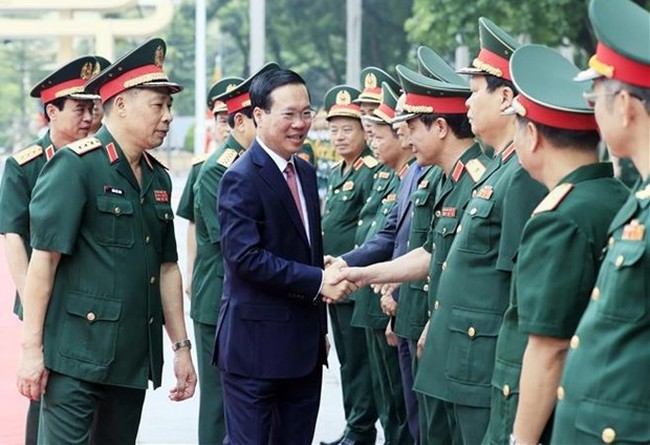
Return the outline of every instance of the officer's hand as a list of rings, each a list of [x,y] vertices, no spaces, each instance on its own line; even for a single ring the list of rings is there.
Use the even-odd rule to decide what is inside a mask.
[[[396,289],[400,286],[400,283],[386,283],[380,286],[380,292],[377,293],[381,293],[382,297],[385,295],[392,296],[392,295]]]
[[[396,334],[393,332],[390,320],[388,321],[385,332],[386,340],[389,346],[393,347],[397,347],[398,345],[398,340]]]
[[[395,316],[397,312],[398,304],[394,299],[390,293],[388,294],[383,294],[381,298],[380,303],[383,313],[391,317]]]
[[[177,381],[175,387],[170,390],[169,398],[173,401],[183,401],[193,396],[197,381],[197,377],[192,363],[190,350],[186,348],[182,348],[175,352],[174,363],[174,371]]]
[[[367,276],[366,268],[362,267],[345,267],[341,269],[342,277],[350,281],[355,283],[355,285],[359,287],[363,287],[371,283]]]
[[[24,347],[22,353],[18,369],[17,386],[20,393],[24,396],[32,400],[39,400],[45,391],[49,374],[48,370],[45,369],[44,364],[42,347]]]
[[[430,323],[428,320],[418,340],[417,345],[416,356],[418,360],[422,358],[423,351],[425,346],[426,340],[427,335]]]

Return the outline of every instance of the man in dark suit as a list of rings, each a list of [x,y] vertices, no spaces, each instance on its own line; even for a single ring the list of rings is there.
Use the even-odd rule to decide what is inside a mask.
[[[225,263],[225,282],[218,323],[214,358],[221,371],[230,443],[234,445],[249,444],[308,444],[312,442],[320,398],[322,366],[327,360],[326,320],[325,309],[320,297],[335,298],[353,291],[355,287],[346,281],[338,283],[338,270],[324,270],[318,193],[314,168],[294,154],[300,152],[313,118],[309,95],[304,80],[293,71],[278,69],[262,73],[252,81],[249,93],[257,130],[257,138],[245,154],[224,174],[219,190],[218,211],[222,232],[221,240]]]

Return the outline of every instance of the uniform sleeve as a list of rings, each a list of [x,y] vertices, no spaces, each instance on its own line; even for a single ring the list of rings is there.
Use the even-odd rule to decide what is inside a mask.
[[[523,229],[535,208],[548,191],[543,185],[531,178],[529,174],[518,165],[508,185],[503,205],[502,225],[501,236],[499,242],[499,250],[496,269],[510,273],[513,269],[513,258],[519,246]]]
[[[179,202],[177,210],[177,215],[194,223],[194,202],[195,198],[194,193],[194,187],[200,168],[200,163],[192,166]]]
[[[515,286],[517,295],[520,331],[530,334],[569,339],[573,334],[589,300],[589,296],[597,271],[596,260],[591,253],[595,250],[582,231],[572,222],[553,212],[548,212],[534,217],[526,226],[519,251]]]
[[[166,227],[162,234],[162,249],[159,258],[160,263],[172,263],[178,261],[178,253],[175,234],[175,229],[173,220],[171,220],[166,223]],[[172,196],[172,185],[171,180],[167,172],[161,169],[163,176],[161,181],[164,185],[165,190],[167,190],[169,196]]]
[[[87,202],[86,189],[85,171],[80,157],[68,149],[63,149],[58,151],[52,159],[46,163],[36,183],[29,207],[30,217],[31,241],[32,248],[69,254],[73,253],[76,243],[85,206]]]
[[[29,205],[31,193],[28,181],[22,169],[13,157],[8,157],[6,161],[0,189],[0,233],[4,234],[9,233],[15,233],[25,238],[29,236]]]
[[[391,259],[395,243],[398,213],[398,207],[394,206],[385,222],[384,226],[379,232],[356,249],[341,256],[350,267],[360,266],[365,266],[379,262],[386,261]]]
[[[196,206],[201,209],[200,213],[206,228],[211,243],[216,244],[220,242],[221,230],[217,214],[218,202],[218,190],[219,184],[223,176],[224,170],[221,169],[216,165],[205,166],[202,170],[195,187],[195,192]]]

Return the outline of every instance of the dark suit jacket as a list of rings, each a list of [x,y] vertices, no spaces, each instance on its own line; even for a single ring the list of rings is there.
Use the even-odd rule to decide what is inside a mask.
[[[294,161],[305,199],[310,229],[310,243],[283,174],[256,140],[245,154],[226,171],[220,185],[218,203],[218,214],[222,232],[221,241],[225,264],[224,290],[217,327],[214,361],[222,370],[234,374],[257,378],[293,378],[305,376],[326,361],[325,345],[326,323],[325,307],[318,294],[322,278],[323,257],[318,193],[315,172],[312,166],[294,155]]]

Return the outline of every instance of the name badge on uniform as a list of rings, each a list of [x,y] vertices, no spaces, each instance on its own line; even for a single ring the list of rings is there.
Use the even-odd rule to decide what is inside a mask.
[[[454,218],[456,215],[456,208],[454,207],[443,207],[442,210],[442,215],[443,217]]]
[[[167,203],[169,203],[169,196],[166,190],[154,190],[154,198],[156,202]]]
[[[490,199],[493,193],[493,187],[491,186],[486,186],[488,185],[484,186],[478,191],[477,196],[483,199]]]
[[[354,184],[354,182],[352,181],[348,181],[346,182],[345,182],[342,188],[343,191],[348,191],[353,190]]]
[[[104,193],[106,194],[110,194],[120,196],[124,196],[125,193],[124,190],[117,187],[112,186],[108,185],[104,185]]]
[[[429,181],[427,180],[422,180],[418,186],[419,189],[424,189],[428,187]]]
[[[622,240],[627,240],[638,241],[643,240],[645,232],[645,227],[642,223],[641,225],[638,220],[632,220],[630,223],[624,226],[622,236]]]

